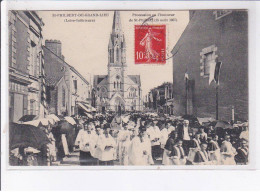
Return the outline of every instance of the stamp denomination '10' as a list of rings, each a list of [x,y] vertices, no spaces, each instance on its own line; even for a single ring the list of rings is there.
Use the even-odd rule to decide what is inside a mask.
[[[165,58],[166,60],[165,53],[165,46],[166,26],[164,25],[135,25],[135,64],[165,64]]]

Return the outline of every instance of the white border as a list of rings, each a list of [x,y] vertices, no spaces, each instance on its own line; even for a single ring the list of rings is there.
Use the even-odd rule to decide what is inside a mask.
[[[58,177],[77,178],[79,176],[83,178],[88,174],[90,175],[101,174],[103,178],[108,174],[107,181],[110,182],[112,178],[125,179],[119,175],[127,174],[131,174],[131,177],[134,182],[146,174],[150,174],[151,178],[156,174],[167,174],[172,173],[178,176],[183,177],[184,172],[188,173],[193,179],[195,183],[197,181],[195,176],[198,171],[206,177],[205,181],[207,181],[207,177],[210,173],[212,177],[224,171],[214,171],[217,169],[225,170],[226,169],[235,169],[238,171],[227,171],[231,174],[236,174],[238,175],[249,171],[240,171],[248,169],[260,169],[256,162],[259,161],[259,152],[256,147],[260,148],[259,141],[256,141],[258,135],[257,131],[260,121],[256,119],[256,110],[259,114],[259,102],[256,102],[256,94],[259,96],[259,91],[256,93],[256,81],[260,79],[256,77],[256,72],[259,72],[259,67],[256,66],[256,23],[257,15],[256,11],[259,7],[259,3],[253,2],[171,2],[135,2],[121,2],[117,1],[111,2],[85,2],[81,1],[77,2],[64,2],[42,1],[34,2],[30,1],[24,2],[10,1],[8,2],[2,2],[1,12],[2,20],[1,27],[2,31],[1,38],[1,57],[1,114],[1,129],[2,155],[1,160],[2,164],[3,186],[10,189],[10,186],[14,186],[17,188],[25,188],[26,183],[22,184],[12,181],[14,177],[21,175],[28,177],[34,175],[45,177],[42,183],[46,182],[48,186],[48,181],[57,181],[54,177],[61,175]],[[250,139],[250,164],[246,166],[144,166],[132,166],[94,167],[71,166],[65,167],[39,167],[35,168],[25,167],[19,167],[19,169],[27,169],[17,171],[15,167],[8,167],[7,144],[8,113],[8,79],[8,50],[4,48],[8,45],[7,38],[8,23],[7,10],[17,9],[20,10],[60,10],[61,8],[64,10],[112,10],[117,9],[126,10],[133,9],[137,10],[148,9],[152,9],[156,10],[161,9],[185,10],[190,9],[248,9],[249,17],[249,100],[249,111]],[[38,186],[43,186],[31,177],[30,181]],[[156,187],[156,183],[149,179],[151,183],[150,187]],[[122,169],[134,169],[139,171],[122,171]],[[109,189],[114,184],[110,185],[104,183]],[[135,173],[139,175],[139,178],[132,176]],[[69,186],[64,184],[64,188],[71,189]],[[178,169],[178,171],[169,171],[169,169]],[[194,169],[186,172],[182,169]],[[103,189],[96,185],[95,189]],[[182,184],[174,186],[181,188]],[[93,182],[95,178],[88,180]],[[122,187],[117,183],[118,188]],[[224,181],[227,177],[222,177]],[[122,186],[127,184],[122,182]],[[164,169],[160,171],[155,169]],[[49,186],[53,188],[52,183]],[[201,187],[195,186],[197,189]],[[212,185],[209,182],[208,186]],[[197,169],[204,169],[203,171]],[[212,169],[210,171],[205,169]],[[144,179],[139,180],[143,182]],[[113,169],[119,169],[116,171]]]

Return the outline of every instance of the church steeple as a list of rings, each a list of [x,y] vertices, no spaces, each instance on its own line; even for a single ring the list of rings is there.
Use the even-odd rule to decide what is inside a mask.
[[[113,33],[120,33],[122,28],[121,27],[120,12],[118,11],[114,11],[114,15],[112,29]]]
[[[125,61],[126,63],[125,56],[125,42],[124,35],[122,31],[121,21],[120,19],[120,15],[119,11],[115,11],[114,14],[112,28],[112,32],[110,36],[108,48],[108,65],[111,66],[125,66]]]

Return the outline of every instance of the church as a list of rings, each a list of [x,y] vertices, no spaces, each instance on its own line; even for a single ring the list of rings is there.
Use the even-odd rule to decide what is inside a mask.
[[[108,47],[108,63],[107,65],[108,71],[107,75],[94,75],[94,80],[93,86],[96,93],[96,107],[99,112],[111,111],[116,112],[123,112],[142,111],[142,95],[140,75],[128,75],[127,71],[126,56],[126,45],[124,35],[121,24],[120,15],[120,11],[115,11],[113,21],[112,27],[112,31],[110,35]]]

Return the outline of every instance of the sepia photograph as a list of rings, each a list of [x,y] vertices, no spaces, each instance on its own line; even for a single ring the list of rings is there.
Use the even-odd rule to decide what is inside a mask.
[[[64,166],[145,166],[214,166],[245,166],[250,164],[249,132],[250,128],[249,117],[248,42],[248,9],[199,9],[175,10],[170,10],[58,10],[8,10],[8,76],[9,96],[8,159],[8,165],[12,167],[35,166],[59,167]]]

